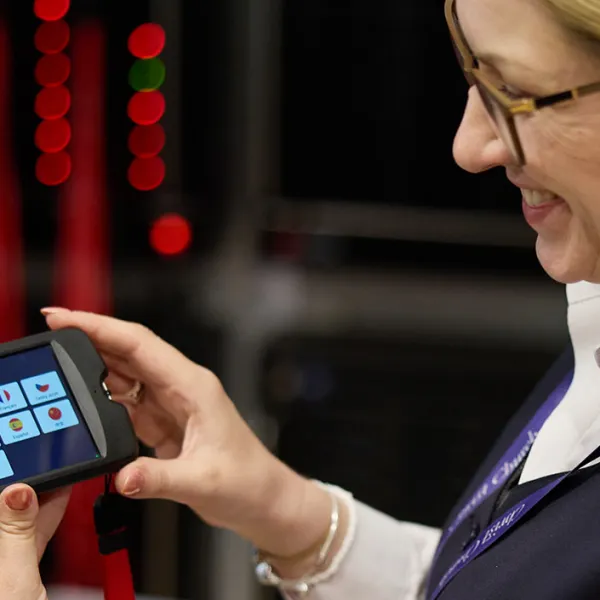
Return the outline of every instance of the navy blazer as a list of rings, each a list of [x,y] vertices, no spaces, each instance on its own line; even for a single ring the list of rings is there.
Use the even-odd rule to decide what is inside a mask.
[[[439,600],[600,600],[600,465],[578,471],[566,480],[546,497],[503,537],[459,572],[439,596]],[[485,529],[495,517],[500,516],[512,506],[552,480],[555,476],[546,477],[517,486],[518,473],[507,482],[503,489],[490,496],[457,530],[446,544],[432,571],[431,581],[437,583],[450,566],[460,555],[475,531]],[[559,359],[535,388],[523,406],[511,420],[448,518],[446,528],[490,472],[547,397],[574,366],[573,352],[570,348]]]

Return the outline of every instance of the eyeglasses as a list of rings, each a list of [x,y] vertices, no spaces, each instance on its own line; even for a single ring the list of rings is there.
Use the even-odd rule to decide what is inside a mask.
[[[525,97],[516,99],[498,87],[481,71],[477,57],[470,50],[458,21],[455,5],[456,0],[445,0],[445,13],[447,22],[455,51],[464,74],[470,86],[476,85],[484,105],[497,127],[500,135],[510,151],[515,161],[521,166],[525,165],[526,161],[515,121],[516,115],[529,114],[549,106],[576,100],[582,96],[600,91],[600,82],[590,84],[543,97]]]

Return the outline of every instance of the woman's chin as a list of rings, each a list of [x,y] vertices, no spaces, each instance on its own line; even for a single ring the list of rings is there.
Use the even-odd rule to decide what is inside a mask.
[[[566,284],[574,283],[584,280],[590,280],[590,261],[583,258],[587,253],[574,252],[568,243],[562,243],[548,242],[539,235],[536,244],[536,253],[541,266],[544,270],[551,278],[559,283]],[[597,261],[591,261],[595,264]]]

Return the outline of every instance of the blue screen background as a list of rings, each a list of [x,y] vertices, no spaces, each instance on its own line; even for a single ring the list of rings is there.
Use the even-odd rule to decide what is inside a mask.
[[[40,432],[37,436],[7,444],[0,440],[0,486],[57,469],[89,461],[98,457],[98,451],[82,415],[50,346],[45,346],[0,358],[0,394],[4,385],[17,383],[28,405],[0,415],[0,419],[21,413],[30,411]],[[40,421],[35,415],[34,408],[42,410],[52,406],[56,401],[43,402],[32,404],[27,394],[21,381],[38,375],[56,372],[66,394],[57,400],[64,406],[63,401],[67,399],[78,420],[78,424],[44,434]],[[6,458],[15,474],[6,476],[5,458]],[[12,386],[5,389],[16,389]]]

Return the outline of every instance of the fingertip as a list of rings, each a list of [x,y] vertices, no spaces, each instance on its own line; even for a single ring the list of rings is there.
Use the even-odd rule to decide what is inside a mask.
[[[45,307],[40,309],[41,314],[45,316],[46,317],[57,314],[66,313],[70,312],[69,309],[61,307]]]
[[[13,511],[25,511],[31,507],[35,498],[35,493],[32,488],[23,484],[16,484],[5,489],[2,494],[2,499],[9,509]]]
[[[138,495],[142,492],[145,482],[144,474],[138,466],[132,465],[121,470],[117,476],[115,483],[117,490],[123,495],[129,497],[134,497]]]

